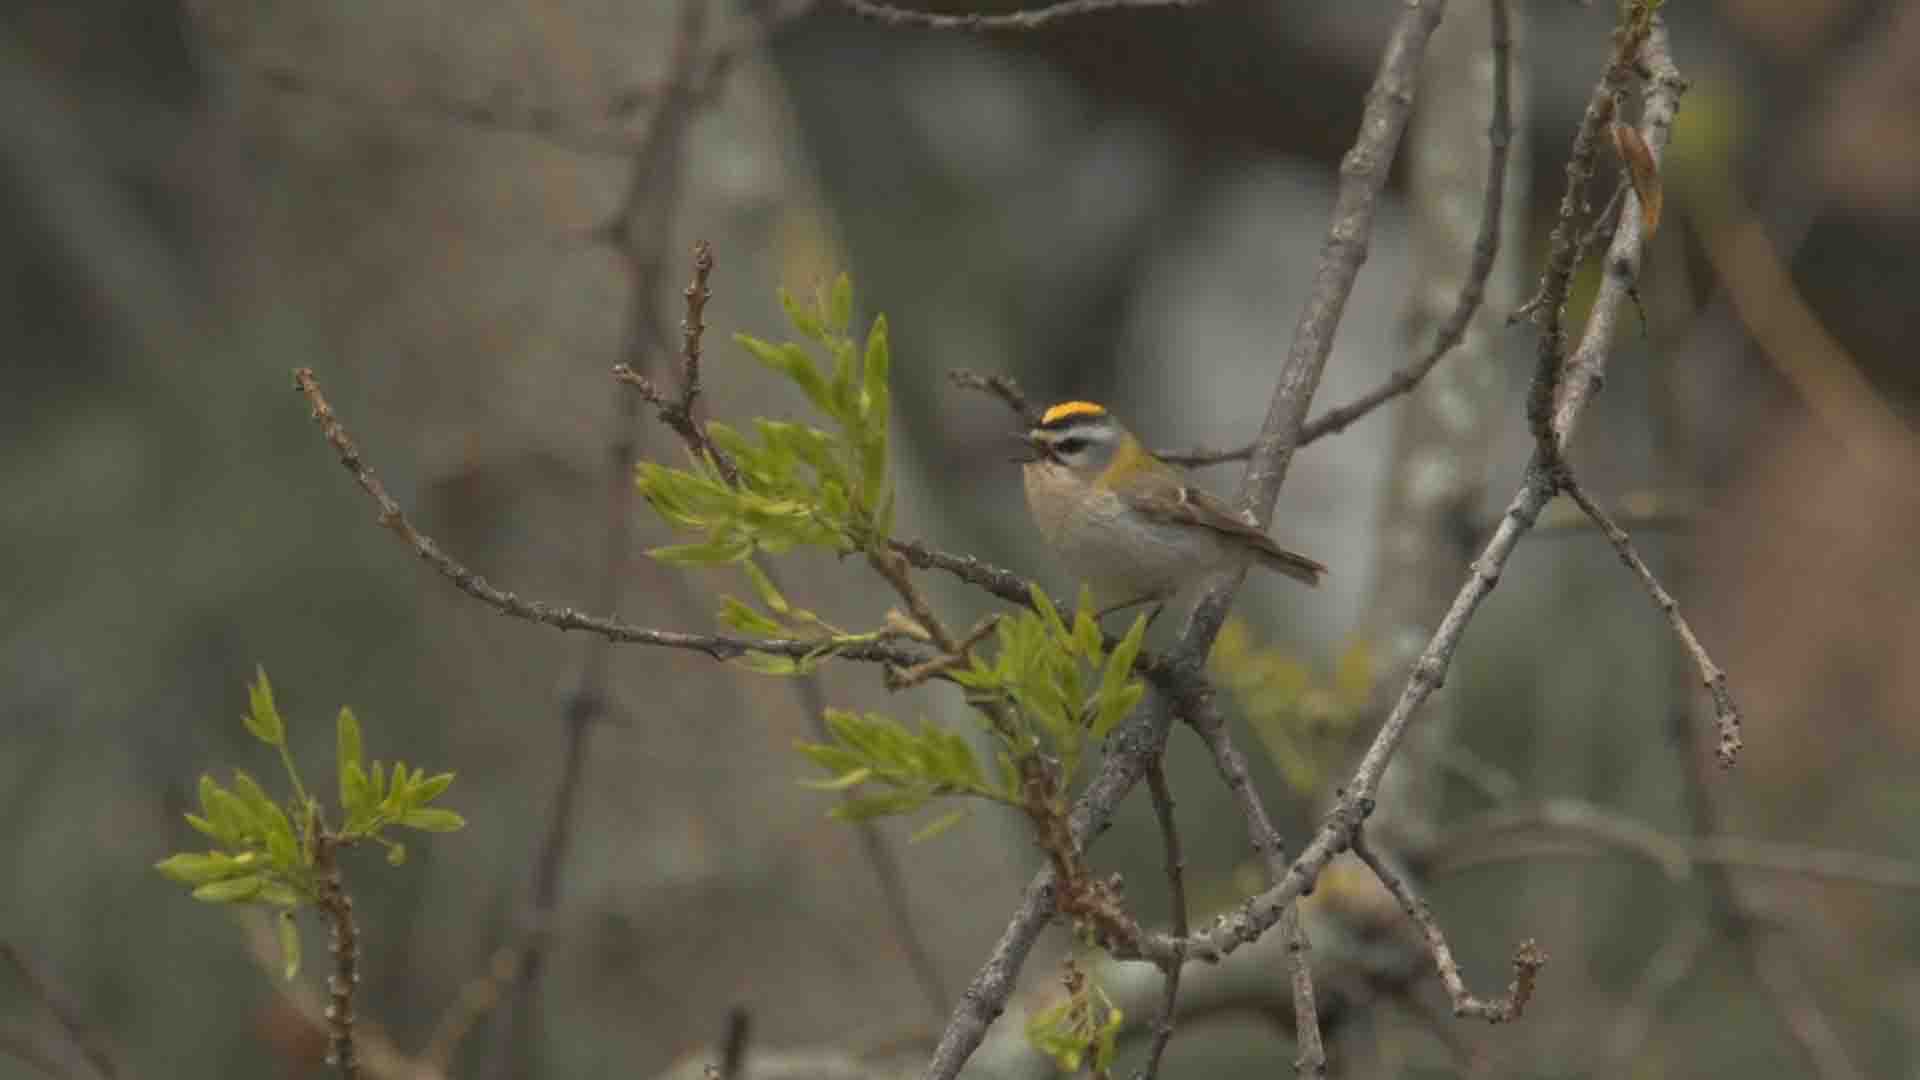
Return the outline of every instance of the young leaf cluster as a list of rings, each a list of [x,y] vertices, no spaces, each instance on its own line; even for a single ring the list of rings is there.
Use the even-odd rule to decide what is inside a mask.
[[[1044,752],[1060,763],[1062,792],[1075,779],[1088,742],[1099,743],[1138,704],[1146,689],[1131,671],[1145,635],[1147,616],[1138,616],[1123,639],[1108,654],[1089,594],[1084,589],[1070,628],[1050,598],[1037,587],[1032,590],[1034,609],[998,622],[996,651],[990,664],[976,652],[972,666],[955,671],[954,679],[968,690],[973,700],[992,699],[1012,707],[1001,711],[1011,719],[1012,730],[996,732],[1013,760]]]
[[[702,540],[655,549],[653,557],[679,565],[716,565],[745,562],[757,551],[776,553],[807,545],[847,555],[884,540],[890,532],[893,501],[887,466],[890,352],[885,318],[876,318],[862,344],[849,334],[853,301],[851,281],[844,275],[806,306],[782,290],[781,300],[794,327],[808,343],[772,343],[741,334],[735,340],[764,365],[793,382],[833,429],[756,418],[752,434],[718,422],[708,424],[708,436],[738,471],[739,485],[730,485],[715,462],[697,458],[686,470],[643,462],[638,469],[638,486],[661,516],[676,526],[702,533]]]
[[[827,713],[832,743],[799,743],[802,754],[833,776],[812,786],[833,790],[862,790],[830,811],[834,816],[853,819],[913,813],[941,795],[973,796],[1018,807],[1027,805],[1023,765],[1042,759],[1059,774],[1051,789],[1062,794],[1076,776],[1087,745],[1102,739],[1138,704],[1146,688],[1131,672],[1145,632],[1146,617],[1137,619],[1124,639],[1109,652],[1085,595],[1070,628],[1046,594],[1035,588],[1036,609],[1000,620],[991,661],[975,650],[972,664],[952,673],[981,711],[996,749],[997,769],[989,776],[964,737],[927,723],[917,731],[879,714]],[[956,812],[934,821],[922,834],[939,832],[959,819]]]
[[[1037,1049],[1053,1058],[1056,1065],[1064,1074],[1077,1073],[1084,1064],[1090,1065],[1094,1075],[1105,1075],[1111,1068],[1118,1036],[1125,1018],[1101,987],[1082,976],[1073,981],[1067,997],[1030,1018],[1026,1031],[1029,1042]]]
[[[278,750],[293,793],[286,803],[277,802],[248,772],[236,771],[230,786],[204,774],[199,783],[200,812],[184,815],[191,826],[214,843],[208,851],[175,853],[155,865],[162,874],[191,887],[194,899],[215,903],[261,903],[287,912],[320,901],[323,881],[315,859],[321,841],[340,846],[369,839],[387,846],[391,863],[404,859],[404,847],[383,835],[389,826],[441,832],[462,828],[464,820],[452,811],[429,805],[453,783],[451,772],[430,776],[395,761],[390,768],[375,760],[369,769],[362,760],[360,727],[349,709],[341,710],[336,728],[343,827],[334,830],[319,802],[306,790],[287,746],[285,721],[279,712],[266,674],[262,670],[249,688],[249,711],[242,720],[250,734]],[[280,931],[290,977],[298,965],[298,940],[285,922]]]
[[[1232,619],[1224,627],[1209,658],[1208,669],[1233,698],[1289,788],[1303,796],[1321,792],[1331,769],[1342,763],[1350,734],[1365,716],[1374,684],[1375,666],[1370,643],[1355,638],[1344,648],[1331,673],[1317,673],[1291,654],[1257,644],[1244,620]]]

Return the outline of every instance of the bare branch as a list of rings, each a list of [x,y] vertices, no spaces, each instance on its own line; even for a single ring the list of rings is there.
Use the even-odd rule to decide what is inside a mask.
[[[1042,8],[1005,14],[944,14],[906,9],[873,0],[838,0],[841,6],[853,15],[893,27],[901,27],[982,32],[997,31],[1032,31],[1063,20],[1087,15],[1126,9],[1186,8],[1197,6],[1206,0],[1063,0]]]
[[[1400,904],[1425,938],[1456,1017],[1481,1019],[1497,1024],[1519,1019],[1534,993],[1536,975],[1547,959],[1531,939],[1520,942],[1513,957],[1514,979],[1505,997],[1484,1000],[1471,994],[1443,933],[1429,905],[1370,848],[1363,829],[1355,829],[1351,836],[1352,850],[1370,869]]]
[[[1023,426],[1031,427],[1038,423],[1041,414],[1032,407],[1029,399],[1011,377],[999,374],[984,374],[965,369],[954,369],[949,372],[949,378],[956,386],[991,394],[1006,404]]]
[[[329,1041],[327,1061],[349,1080],[360,1076],[360,1063],[356,1053],[354,1001],[358,983],[359,936],[351,898],[345,891],[336,857],[340,839],[323,829],[316,837],[313,853],[313,870],[318,886],[317,906],[328,925],[334,967],[328,978],[328,1003],[324,1012]]]
[[[1167,785],[1162,762],[1155,760],[1149,764],[1146,776],[1155,815],[1161,831],[1171,910],[1171,933],[1177,939],[1185,937],[1188,931],[1187,902],[1184,883],[1184,860],[1174,812],[1175,804]],[[1161,1011],[1154,1024],[1152,1040],[1140,1080],[1155,1080],[1166,1048],[1173,1034],[1182,969],[1185,957],[1184,950],[1176,947],[1171,963],[1166,966],[1164,974],[1164,990]]]
[[[419,532],[373,473],[327,403],[311,369],[295,369],[296,386],[308,398],[317,424],[345,467],[380,508],[378,523],[394,532],[425,561],[464,592],[504,614],[564,630],[583,630],[615,641],[702,652],[722,662],[755,652],[800,659],[820,654],[825,641],[795,639],[752,639],[651,629],[626,623],[616,618],[590,615],[532,600],[499,589],[449,555],[430,537]],[[831,645],[831,657],[909,667],[928,658],[925,654],[880,638]]]

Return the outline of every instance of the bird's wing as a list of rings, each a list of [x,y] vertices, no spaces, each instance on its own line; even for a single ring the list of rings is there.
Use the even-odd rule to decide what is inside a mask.
[[[1316,560],[1279,546],[1263,531],[1232,511],[1226,503],[1206,491],[1182,484],[1159,490],[1126,493],[1122,496],[1135,509],[1149,518],[1170,523],[1206,528],[1250,544],[1269,567],[1307,584],[1315,585],[1328,568]]]

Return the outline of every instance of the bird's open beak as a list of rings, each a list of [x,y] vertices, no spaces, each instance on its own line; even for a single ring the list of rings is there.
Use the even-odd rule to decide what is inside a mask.
[[[1051,455],[1046,444],[1033,436],[1031,432],[1018,432],[1012,436],[1022,443],[1026,452],[1023,456],[1018,456],[1008,459],[1012,462],[1025,465],[1044,460],[1051,460]]]

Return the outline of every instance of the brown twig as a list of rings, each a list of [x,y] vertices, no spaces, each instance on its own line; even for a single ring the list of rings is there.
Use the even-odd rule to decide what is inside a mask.
[[[702,320],[704,305],[712,294],[708,283],[714,263],[711,245],[701,240],[694,247],[694,277],[684,291],[686,316],[682,323],[683,341],[678,395],[670,396],[658,386],[655,380],[624,363],[615,366],[611,372],[617,380],[635,387],[642,399],[654,407],[660,420],[675,431],[695,456],[711,462],[729,486],[739,486],[740,480],[737,468],[728,456],[712,443],[705,425],[697,417],[695,407],[702,390],[700,378],[701,342],[705,326]]]
[[[1255,451],[1241,485],[1238,501],[1261,523],[1269,521],[1290,460],[1290,451],[1318,386],[1331,341],[1365,254],[1375,206],[1408,116],[1426,42],[1442,11],[1440,0],[1414,0],[1403,8],[1382,57],[1355,143],[1343,161],[1341,184],[1310,300],[1301,314]],[[1052,870],[1043,870],[1030,884],[1016,912],[948,1024],[924,1073],[926,1080],[953,1080],[984,1037],[988,1026],[1003,1009],[1021,965],[1054,905]],[[1100,770],[1074,808],[1071,825],[1076,840],[1083,842],[1105,827],[1118,804],[1162,753],[1174,710],[1183,704],[1180,692],[1163,690],[1162,699],[1113,734]],[[1180,644],[1167,662],[1173,670],[1197,672],[1217,633],[1240,581],[1233,575],[1209,591],[1183,629]],[[1177,956],[1179,946],[1169,943],[1162,955]]]
[[[1177,939],[1184,938],[1188,931],[1187,901],[1184,883],[1184,857],[1174,812],[1175,804],[1168,787],[1162,763],[1157,759],[1149,764],[1146,775],[1153,808],[1161,833],[1169,895],[1171,933]],[[1175,1030],[1174,1022],[1185,956],[1183,949],[1176,948],[1173,958],[1164,968],[1164,988],[1160,1014],[1154,1022],[1152,1039],[1140,1080],[1155,1080],[1165,1051]]]
[[[391,531],[459,589],[504,614],[564,630],[579,630],[597,634],[610,640],[701,652],[721,662],[756,652],[799,659],[815,656],[826,646],[831,657],[909,667],[929,658],[923,653],[880,638],[838,643],[799,639],[755,639],[660,630],[637,626],[611,617],[589,615],[502,591],[450,556],[432,538],[418,531],[380,482],[327,403],[311,369],[301,368],[294,371],[296,387],[307,397],[316,423],[344,466],[380,508],[378,523]]]
[[[1197,6],[1206,0],[1063,0],[1042,8],[1005,14],[944,14],[906,9],[873,0],[837,0],[851,14],[892,27],[899,27],[982,32],[995,31],[1032,31],[1063,20],[1093,14],[1128,9],[1185,8]]]
[[[952,554],[932,548],[918,540],[888,540],[889,547],[918,569],[938,569],[1018,606],[1029,609],[1033,604],[1030,582],[1016,574],[994,566],[972,556]]]
[[[328,1003],[324,1012],[329,1041],[327,1061],[349,1080],[360,1076],[360,1065],[354,1043],[354,999],[358,983],[359,938],[351,897],[346,893],[337,860],[338,838],[325,830],[316,835],[313,854],[313,868],[318,887],[316,904],[329,928],[329,950],[333,958],[333,969],[328,978]]]
[[[1573,141],[1566,167],[1567,182],[1537,295],[1513,315],[1512,322],[1531,314],[1542,326],[1536,352],[1536,374],[1528,397],[1527,416],[1537,450],[1550,466],[1559,460],[1562,444],[1556,436],[1555,405],[1560,396],[1566,351],[1565,309],[1581,247],[1577,221],[1586,204],[1585,193],[1606,128],[1613,119],[1653,20],[1636,3],[1624,9],[1621,26],[1615,30],[1615,50],[1592,92]]]
[[[985,374],[966,369],[952,369],[948,374],[950,381],[958,387],[990,394],[1000,399],[1013,412],[1024,427],[1032,427],[1039,422],[1041,413],[1032,407],[1030,400],[1011,377],[999,374]]]
[[[1732,767],[1742,746],[1740,712],[1730,693],[1725,672],[1713,661],[1681,612],[1677,603],[1640,556],[1628,534],[1590,497],[1569,472],[1560,477],[1560,487],[1595,523],[1615,549],[1621,560],[1639,579],[1670,625],[1675,636],[1691,658],[1713,702],[1718,740],[1716,755],[1722,767]]]
[[[87,1063],[90,1070],[104,1080],[114,1080],[120,1072],[113,1054],[107,1045],[71,1002],[31,964],[22,950],[11,941],[0,941],[0,955],[13,970],[29,996],[47,1010],[56,1022],[65,1040]],[[30,1040],[17,1044],[23,1055],[29,1055],[40,1045]]]
[[[1516,950],[1513,960],[1514,980],[1504,998],[1481,999],[1470,992],[1437,920],[1430,907],[1367,843],[1363,829],[1356,829],[1351,836],[1352,850],[1372,871],[1422,933],[1457,1018],[1479,1018],[1495,1024],[1513,1021],[1521,1017],[1535,990],[1536,976],[1547,959],[1531,939],[1522,941]]]

